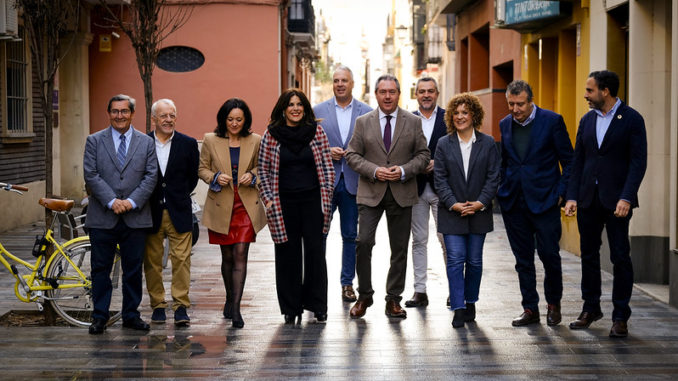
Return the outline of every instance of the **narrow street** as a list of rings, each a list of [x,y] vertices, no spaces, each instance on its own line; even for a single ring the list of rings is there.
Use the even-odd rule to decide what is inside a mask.
[[[122,328],[119,321],[100,336],[89,335],[86,329],[67,327],[0,327],[0,366],[3,379],[97,379],[101,378],[212,379],[364,379],[374,380],[421,379],[675,379],[678,372],[678,310],[655,300],[638,289],[634,290],[628,339],[608,339],[611,308],[611,275],[603,275],[603,312],[607,315],[588,330],[572,331],[566,325],[580,313],[579,258],[563,251],[564,298],[562,304],[563,322],[555,327],[548,327],[542,314],[542,324],[519,328],[511,327],[511,319],[521,312],[519,290],[513,260],[499,214],[495,216],[496,230],[488,236],[485,247],[483,277],[476,321],[459,330],[451,328],[452,313],[446,309],[447,283],[437,241],[430,241],[428,291],[431,304],[425,309],[407,309],[408,317],[404,321],[385,317],[383,299],[388,257],[387,237],[384,222],[380,225],[373,257],[375,302],[363,319],[352,320],[347,313],[351,305],[341,302],[339,280],[341,239],[336,225],[331,231],[328,244],[329,294],[329,317],[326,324],[316,323],[311,313],[306,313],[300,326],[285,326],[277,304],[274,276],[273,245],[265,229],[251,249],[243,305],[244,329],[234,329],[221,315],[225,294],[219,271],[220,259],[217,248],[209,245],[204,229],[193,255],[191,297],[194,305],[189,311],[192,320],[189,328],[175,329],[170,314],[165,325],[153,325],[149,334],[142,334]],[[15,301],[9,274],[3,270],[0,274],[0,314],[15,310],[34,310],[35,306]],[[0,235],[1,240],[37,229],[29,227]],[[151,310],[145,295],[141,310],[143,319],[150,320]],[[412,295],[412,279],[410,266],[404,299]]]

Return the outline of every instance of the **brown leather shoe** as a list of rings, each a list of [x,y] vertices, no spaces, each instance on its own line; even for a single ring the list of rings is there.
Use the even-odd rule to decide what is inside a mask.
[[[428,305],[429,303],[428,298],[426,293],[421,293],[415,292],[412,298],[409,300],[405,302],[405,306],[408,307],[424,307]]]
[[[628,336],[628,331],[626,322],[619,320],[615,320],[617,321],[614,321],[611,329],[609,335],[609,337],[614,338],[623,338]]]
[[[516,327],[521,326],[525,326],[530,324],[539,323],[540,319],[538,311],[537,313],[529,309],[525,309],[523,313],[512,321],[512,326]]]
[[[373,301],[372,297],[370,297],[363,299],[359,299],[350,310],[350,317],[353,318],[359,318],[364,316],[366,312],[367,308],[373,304]]]
[[[569,326],[570,329],[585,329],[589,327],[593,322],[598,320],[603,317],[603,312],[591,312],[583,311],[576,320],[570,323]]]
[[[342,286],[342,298],[344,302],[355,302],[357,299],[356,295],[353,289],[352,285],[345,285],[347,286]]]
[[[559,324],[560,323],[562,319],[561,314],[561,309],[560,304],[548,304],[547,307],[547,325],[550,326],[554,326]]]
[[[394,300],[390,300],[386,302],[385,312],[387,316],[395,318],[406,318],[407,316],[406,311],[400,306],[399,302],[398,302]]]

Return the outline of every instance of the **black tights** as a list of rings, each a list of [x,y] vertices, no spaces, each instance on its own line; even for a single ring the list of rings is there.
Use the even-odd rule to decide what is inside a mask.
[[[239,243],[231,245],[220,245],[222,256],[221,272],[226,292],[226,297],[227,303],[231,305],[233,318],[237,319],[240,315],[240,305],[246,278],[249,243]]]

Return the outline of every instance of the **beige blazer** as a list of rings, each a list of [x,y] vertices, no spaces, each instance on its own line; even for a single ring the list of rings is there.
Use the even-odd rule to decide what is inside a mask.
[[[357,118],[353,135],[349,143],[346,158],[349,165],[353,170],[360,174],[357,193],[357,203],[373,207],[377,206],[381,201],[389,187],[398,205],[405,207],[414,205],[418,201],[416,175],[424,171],[430,159],[430,154],[425,137],[422,130],[420,118],[398,107],[395,129],[390,150],[386,151],[383,141],[377,108],[372,111]],[[374,173],[378,167],[390,167],[396,165],[401,166],[405,173],[404,181],[385,182],[376,180]]]
[[[215,174],[219,171],[230,174],[232,170],[229,149],[229,139],[219,137],[212,133],[207,133],[204,138],[200,155],[199,176],[206,184],[211,184]],[[208,191],[203,212],[202,223],[210,230],[228,235],[231,218],[234,195],[233,181],[219,192]],[[266,224],[266,216],[258,196],[258,186],[259,178],[255,187],[245,186],[239,186],[238,192],[256,232],[260,231]],[[248,136],[240,138],[239,176],[249,170],[257,176],[257,162],[261,136],[256,134],[252,134]]]

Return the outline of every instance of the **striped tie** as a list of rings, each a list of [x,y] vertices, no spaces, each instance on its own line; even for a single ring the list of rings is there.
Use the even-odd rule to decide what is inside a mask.
[[[117,152],[117,157],[121,167],[124,166],[127,148],[126,150],[126,137],[123,133],[121,136],[120,134],[120,143]]]

